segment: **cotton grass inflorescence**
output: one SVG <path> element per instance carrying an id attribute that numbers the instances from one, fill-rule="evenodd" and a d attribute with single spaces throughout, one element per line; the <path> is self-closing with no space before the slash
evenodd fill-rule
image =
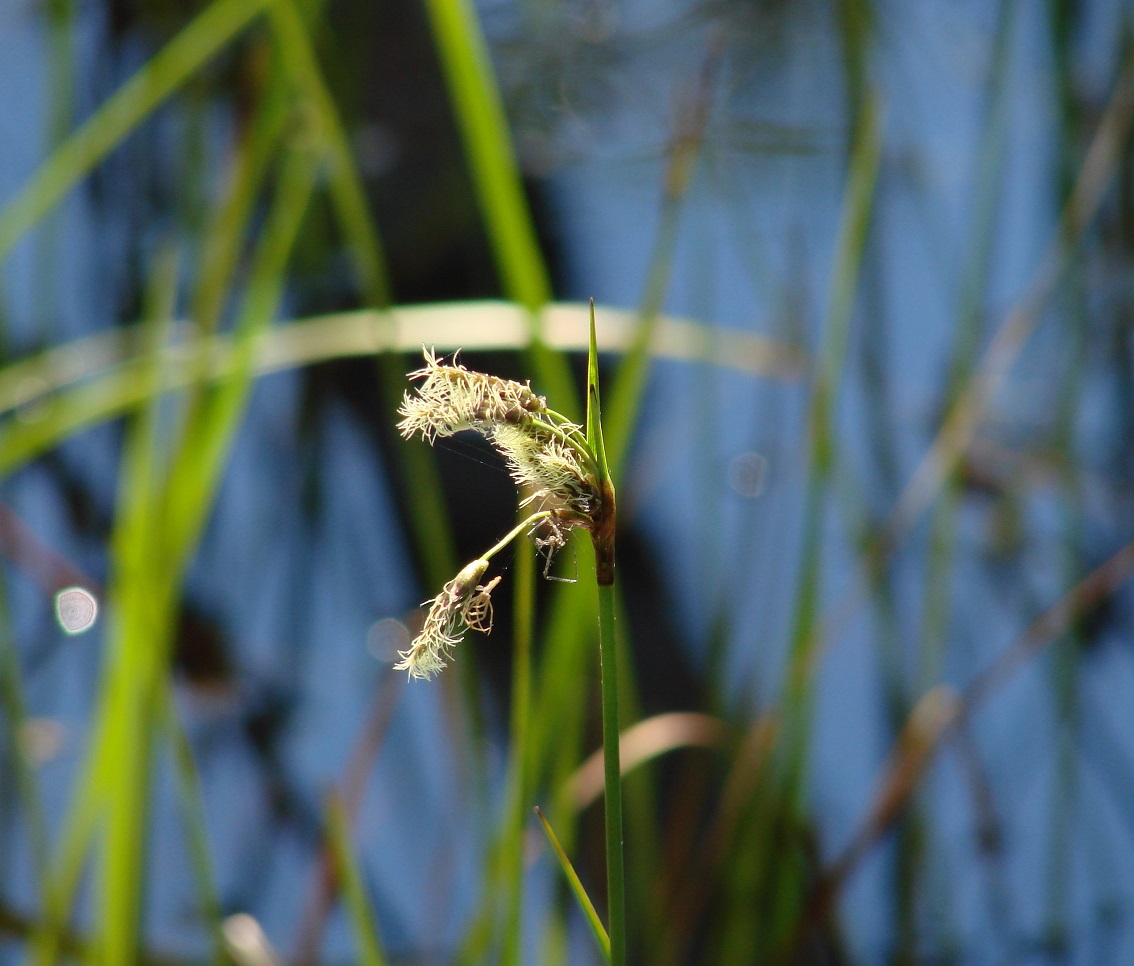
<path id="1" fill-rule="evenodd" d="M 422 630 L 395 668 L 407 671 L 412 677 L 427 678 L 440 671 L 467 628 L 487 633 L 491 626 L 491 592 L 500 578 L 481 585 L 490 557 L 526 530 L 549 556 L 566 544 L 571 529 L 599 530 L 606 513 L 613 513 L 612 496 L 604 500 L 595 458 L 580 427 L 553 410 L 529 385 L 470 370 L 455 362 L 444 364 L 432 349 L 424 349 L 425 366 L 409 375 L 421 384 L 414 393 L 407 392 L 400 407 L 398 429 L 406 439 L 419 435 L 428 443 L 469 429 L 488 439 L 503 456 L 513 480 L 526 491 L 520 505 L 533 507 L 532 514 L 482 557 L 466 566 L 432 602 Z"/>

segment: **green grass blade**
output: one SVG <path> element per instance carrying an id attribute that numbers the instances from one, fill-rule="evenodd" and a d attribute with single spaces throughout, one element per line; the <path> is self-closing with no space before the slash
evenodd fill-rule
<path id="1" fill-rule="evenodd" d="M 248 25 L 270 0 L 216 0 L 188 25 L 125 84 L 41 165 L 31 179 L 0 213 L 0 260 L 6 257 L 18 240 L 46 214 L 144 119 Z"/>
<path id="2" fill-rule="evenodd" d="M 457 119 L 460 126 L 473 179 L 479 193 L 482 211 L 503 277 L 505 291 L 533 312 L 551 299 L 551 286 L 534 231 L 513 151 L 506 115 L 495 81 L 490 56 L 473 5 L 465 0 L 427 0 L 426 4 Z M 557 403 L 562 404 L 556 391 Z"/>
<path id="3" fill-rule="evenodd" d="M 578 419 L 582 408 L 565 359 L 550 350 L 544 344 L 538 310 L 552 299 L 551 282 L 542 256 L 514 154 L 506 114 L 492 67 L 490 55 L 471 0 L 426 0 L 437 50 L 445 75 L 482 214 L 506 295 L 529 310 L 530 349 L 537 385 L 569 418 Z"/>
<path id="4" fill-rule="evenodd" d="M 319 158 L 301 145 L 286 158 L 266 226 L 255 255 L 233 345 L 233 367 L 187 428 L 185 440 L 172 465 L 164 515 L 165 543 L 164 552 L 175 568 L 183 566 L 201 531 L 251 386 L 257 341 L 271 322 L 283 292 L 285 271 L 318 175 Z"/>
<path id="5" fill-rule="evenodd" d="M 373 219 L 362 176 L 353 157 L 347 132 L 318 62 L 307 27 L 293 0 L 280 0 L 271 7 L 271 23 L 285 70 L 306 100 L 328 156 L 326 175 L 332 204 L 351 253 L 364 302 L 373 309 L 390 309 L 393 295 L 382 239 Z M 434 457 L 421 447 L 403 449 L 394 470 L 401 476 L 405 491 L 416 494 L 407 507 L 411 532 L 429 584 L 442 585 L 459 566 Z M 379 365 L 385 410 L 393 415 L 400 401 L 406 365 L 396 357 L 382 356 Z M 392 341 L 390 332 L 398 327 L 394 315 L 376 316 L 378 330 L 368 348 L 368 355 Z M 405 347 L 415 352 L 429 338 L 417 337 Z M 466 664 L 462 673 L 467 675 L 470 665 Z"/>
<path id="6" fill-rule="evenodd" d="M 148 404 L 140 411 L 128 434 L 120 480 L 117 523 L 112 538 L 112 574 L 107 591 L 110 608 L 110 632 L 100 714 L 102 740 L 93 749 L 98 773 L 105 775 L 105 826 L 97 888 L 99 911 L 98 946 L 106 962 L 135 962 L 139 951 L 154 710 L 162 659 L 168 644 L 170 589 L 155 561 L 158 522 L 155 518 L 162 452 L 158 431 L 160 347 L 165 340 L 175 298 L 177 267 L 171 252 L 158 259 L 147 310 L 150 341 L 146 378 L 151 385 Z"/>
<path id="7" fill-rule="evenodd" d="M 570 888 L 588 924 L 607 963 L 612 961 L 611 941 L 590 899 L 564 849 L 547 819 L 538 805 L 535 810 L 548 841 L 558 861 Z"/>
<path id="8" fill-rule="evenodd" d="M 679 237 L 680 217 L 701 149 L 705 128 L 709 121 L 712 90 L 719 66 L 723 37 L 719 34 L 711 40 L 701 63 L 692 104 L 687 115 L 676 120 L 678 129 L 669 158 L 663 189 L 660 222 L 649 261 L 649 268 L 636 319 L 635 334 L 617 374 L 610 397 L 605 421 L 607 439 L 614 476 L 622 475 L 647 382 L 652 345 L 657 335 L 659 320 L 669 286 Z"/>
<path id="9" fill-rule="evenodd" d="M 285 70 L 306 98 L 328 160 L 326 175 L 332 202 L 349 245 L 363 296 L 368 305 L 378 308 L 388 308 L 393 298 L 382 242 L 373 218 L 361 174 L 354 160 L 346 130 L 320 68 L 305 24 L 293 0 L 276 0 L 269 9 L 272 28 Z"/>
<path id="10" fill-rule="evenodd" d="M 221 201 L 205 227 L 202 249 L 190 311 L 195 337 L 213 335 L 220 328 L 223 311 L 236 275 L 242 263 L 242 250 L 256 206 L 290 118 L 291 95 L 278 67 L 273 69 L 244 136 L 237 148 Z M 194 382 L 203 384 L 206 378 L 202 367 L 207 357 L 202 354 L 191 377 Z"/>
<path id="11" fill-rule="evenodd" d="M 827 309 L 809 401 L 807 451 L 808 477 L 804 500 L 799 573 L 794 597 L 788 659 L 782 693 L 784 721 L 783 773 L 764 783 L 760 796 L 747 808 L 736 838 L 736 859 L 726 868 L 724 931 L 718 941 L 722 963 L 743 963 L 752 953 L 754 943 L 775 942 L 794 927 L 801 910 L 807 873 L 801 841 L 807 832 L 801 806 L 811 733 L 812 681 L 817 648 L 815 628 L 822 574 L 822 530 L 836 455 L 835 415 L 881 152 L 881 142 L 875 101 L 867 100 L 850 160 Z M 748 921 L 742 911 L 755 905 L 758 911 L 755 922 Z"/>
<path id="12" fill-rule="evenodd" d="M 848 341 L 858 279 L 873 202 L 881 149 L 876 102 L 867 100 L 859 136 L 852 153 L 842 220 L 840 227 L 827 314 L 815 373 L 808 423 L 808 454 L 810 466 L 804 514 L 802 568 L 797 591 L 788 669 L 784 693 L 787 718 L 802 728 L 791 732 L 789 740 L 795 743 L 792 754 L 797 777 L 807 736 L 805 721 L 813 663 L 820 570 L 820 533 L 824 498 L 835 460 L 834 416 Z"/>

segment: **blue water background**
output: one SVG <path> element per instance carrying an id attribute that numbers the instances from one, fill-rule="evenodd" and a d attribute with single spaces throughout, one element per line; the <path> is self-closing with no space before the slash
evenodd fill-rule
<path id="1" fill-rule="evenodd" d="M 293 446 L 299 420 L 298 376 L 283 373 L 259 381 L 188 587 L 239 646 L 240 688 L 261 688 L 294 698 L 284 768 L 311 807 L 343 772 L 358 728 L 390 668 L 366 647 L 374 622 L 403 616 L 433 591 L 417 586 L 382 463 L 346 409 L 325 411 L 317 435 L 320 478 L 314 522 L 298 510 L 310 498 Z M 734 11 L 702 159 L 683 208 L 666 312 L 815 346 L 825 311 L 845 181 L 847 128 L 838 42 L 824 4 L 802 3 L 776 16 Z M 736 708 L 760 709 L 778 689 L 797 575 L 805 465 L 805 384 L 666 362 L 656 366 L 619 509 L 653 549 L 684 646 L 697 662 L 716 608 L 727 607 L 735 635 L 724 677 Z M 884 142 L 868 264 L 873 315 L 860 303 L 838 414 L 840 455 L 866 490 L 879 483 L 870 452 L 860 352 L 868 327 L 884 324 L 891 410 L 881 415 L 906 480 L 932 439 L 971 241 L 979 145 L 992 51 L 992 4 L 882 3 L 874 75 Z M 716 28 L 680 4 L 626 4 L 609 26 L 620 59 L 598 76 L 610 96 L 578 106 L 565 94 L 552 132 L 516 133 L 520 145 L 541 144 L 552 161 L 543 173 L 566 263 L 563 297 L 628 308 L 639 303 L 661 217 L 666 147 Z M 1013 680 L 977 718 L 975 731 L 1005 827 L 1004 865 L 1012 922 L 998 921 L 975 847 L 971 796 L 960 760 L 947 752 L 928 781 L 930 894 L 942 895 L 938 936 L 951 938 L 963 963 L 1041 961 L 1020 951 L 1043 938 L 1056 735 L 1047 665 L 1038 661 Z M 462 800 L 461 763 L 447 733 L 446 688 L 414 686 L 402 692 L 358 822 L 358 839 L 390 948 L 452 950 L 476 904 L 478 812 Z M 255 763 L 237 737 L 231 701 L 187 692 L 181 698 L 201 760 L 218 879 L 227 895 L 246 893 L 251 910 L 286 949 L 311 881 L 310 844 L 286 828 L 273 831 Z M 1042 6 L 1019 4 L 1010 46 L 1009 121 L 993 258 L 983 308 L 992 327 L 1023 292 L 1054 230 L 1057 118 Z M 875 622 L 865 604 L 834 639 L 822 665 L 809 792 L 824 856 L 836 856 L 867 812 L 891 737 L 884 717 Z M 1133 957 L 1130 824 L 1107 784 L 1081 764 L 1065 916 L 1074 962 L 1124 962 Z M 34 241 L 24 242 L 5 268 L 4 308 L 10 346 L 70 338 L 110 325 L 100 294 L 105 251 L 124 242 L 102 223 L 97 237 L 83 192 L 73 192 L 55 214 L 63 271 L 45 303 L 31 268 Z M 12 3 L 0 11 L 0 198 L 11 198 L 44 157 L 46 41 L 33 5 Z M 945 680 L 960 686 L 1014 639 L 1033 612 L 989 584 L 979 557 L 988 522 L 979 505 L 965 504 L 958 517 L 960 547 Z M 30 708 L 63 724 L 64 747 L 40 772 L 53 826 L 61 820 L 91 717 L 106 622 L 88 636 L 54 643 L 49 663 L 27 681 Z M 149 939 L 161 948 L 201 948 L 171 775 L 158 774 Z M 35 467 L 4 483 L 3 498 L 50 545 L 105 581 L 105 554 L 71 532 L 49 474 Z M 1083 666 L 1084 741 L 1090 743 L 1093 713 L 1132 751 L 1130 649 L 1104 637 Z M 878 962 L 893 937 L 885 847 L 850 880 L 839 917 L 859 962 Z M 1047 368 L 1062 339 L 1055 322 L 1040 331 L 993 404 L 993 425 L 1031 425 L 1055 402 Z M 1053 601 L 1064 589 L 1058 497 L 1041 487 L 1025 501 L 1023 562 L 1035 602 Z M 1103 102 L 1116 54 L 1120 3 L 1095 2 L 1081 44 L 1079 82 Z M 62 452 L 104 507 L 114 504 L 118 432 L 105 426 L 68 441 Z M 27 652 L 51 635 L 50 601 L 20 573 L 13 573 L 10 602 L 17 640 Z M 858 558 L 835 508 L 823 521 L 824 599 L 844 590 Z M 913 640 L 919 628 L 924 532 L 897 561 L 898 625 Z M 483 8 L 504 78 L 532 69 L 513 42 L 523 20 L 510 5 Z M 1113 426 L 1101 391 L 1083 408 L 1082 461 L 1107 452 Z M 765 488 L 752 500 L 729 487 L 729 466 L 750 452 L 766 459 Z M 18 843 L 10 850 L 5 895 L 20 896 L 31 875 Z M 325 948 L 330 959 L 349 959 L 350 935 L 337 917 Z M 779 124 L 794 131 L 803 149 L 761 150 L 758 139 L 783 137 Z M 547 865 L 532 875 L 532 907 L 547 899 Z M 75 37 L 82 48 L 98 11 L 81 9 Z M 1103 508 L 1090 525 L 1103 538 L 1116 523 Z M 493 745 L 487 759 L 503 785 L 503 750 Z"/>

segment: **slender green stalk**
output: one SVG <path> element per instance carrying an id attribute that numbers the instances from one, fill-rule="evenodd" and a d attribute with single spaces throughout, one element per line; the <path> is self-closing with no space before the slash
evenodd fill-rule
<path id="1" fill-rule="evenodd" d="M 29 962 L 50 965 L 58 960 L 59 950 L 66 946 L 68 910 L 78 889 L 90 843 L 96 833 L 105 795 L 105 779 L 102 759 L 92 753 L 86 759 L 74 784 L 75 790 L 62 829 L 50 875 L 44 887 L 43 909 L 40 921 L 31 934 Z M 101 747 L 105 739 L 105 721 L 100 718 L 91 740 L 91 748 Z"/>
<path id="2" fill-rule="evenodd" d="M 598 589 L 605 796 L 604 803 L 609 932 L 611 948 L 611 962 L 616 966 L 622 966 L 626 961 L 626 924 L 621 779 L 619 737 L 619 713 L 615 627 L 615 596 L 613 584 L 599 584 Z M 596 577 L 600 571 L 596 562 Z"/>
<path id="3" fill-rule="evenodd" d="M 427 0 L 425 5 L 431 19 L 438 54 L 446 72 L 471 171 L 498 264 L 508 291 L 530 309 L 537 309 L 550 299 L 551 286 L 534 231 L 513 152 L 504 108 L 493 74 L 490 56 L 472 4 L 469 0 Z"/>
<path id="4" fill-rule="evenodd" d="M 363 297 L 373 307 L 387 307 L 392 299 L 390 279 L 382 240 L 371 215 L 371 208 L 361 174 L 353 156 L 347 131 L 320 67 L 303 19 L 293 0 L 274 0 L 268 12 L 284 68 L 304 96 L 315 118 L 322 146 L 329 159 L 326 175 L 329 195 L 349 247 Z"/>
<path id="5" fill-rule="evenodd" d="M 661 220 L 649 261 L 648 274 L 623 363 L 619 368 L 607 416 L 605 434 L 610 439 L 609 466 L 603 471 L 608 481 L 625 466 L 632 434 L 646 386 L 650 356 L 655 350 L 656 336 L 662 325 L 661 313 L 676 253 L 681 213 L 709 115 L 713 83 L 719 61 L 720 44 L 714 40 L 702 64 L 694 102 L 688 116 L 681 119 L 663 190 Z M 593 610 L 581 611 L 576 595 L 557 595 L 552 605 L 538 697 L 542 720 L 534 722 L 536 733 L 531 742 L 533 754 L 541 756 L 540 768 L 549 768 L 551 782 L 558 785 L 574 767 L 583 741 L 584 706 L 575 690 L 563 687 L 563 681 L 585 681 L 590 653 L 586 643 Z M 559 831 L 568 841 L 573 831 L 565 821 Z M 602 566 L 604 555 L 596 543 L 596 561 Z M 567 807 L 557 813 L 567 816 Z"/>
<path id="6" fill-rule="evenodd" d="M 349 249 L 363 302 L 372 309 L 389 310 L 394 297 L 383 239 L 373 218 L 362 175 L 352 153 L 348 132 L 322 71 L 308 29 L 294 0 L 279 0 L 270 8 L 270 21 L 284 69 L 303 96 L 328 158 L 325 174 L 330 201 Z M 430 584 L 440 581 L 456 567 L 457 555 L 436 465 L 425 452 L 414 449 L 404 451 L 396 466 L 406 491 L 415 494 L 406 509 L 425 576 Z M 397 387 L 403 370 L 402 362 L 391 354 L 379 357 L 380 386 L 385 407 L 392 411 L 401 399 Z M 375 353 L 397 327 L 392 313 L 376 316 L 377 324 L 366 353 Z M 413 350 L 429 340 L 414 333 L 409 345 Z M 470 681 L 465 694 L 476 689 Z"/>
<path id="7" fill-rule="evenodd" d="M 515 157 L 503 102 L 495 78 L 488 49 L 472 0 L 427 0 L 425 5 L 430 17 L 436 49 L 447 79 L 449 91 L 486 230 L 506 295 L 528 308 L 529 351 L 534 371 L 543 389 L 571 414 L 578 411 L 577 396 L 566 358 L 543 343 L 540 310 L 552 298 L 552 290 Z"/>
<path id="8" fill-rule="evenodd" d="M 400 406 L 398 429 L 405 438 L 419 435 L 429 443 L 470 429 L 486 437 L 503 456 L 515 481 L 530 491 L 522 506 L 534 503 L 538 507 L 492 547 L 460 570 L 431 602 L 421 629 L 394 668 L 426 681 L 441 671 L 468 629 L 489 633 L 492 622 L 491 593 L 501 579 L 499 575 L 482 584 L 492 557 L 526 531 L 551 553 L 565 545 L 572 529 L 588 530 L 594 551 L 599 620 L 602 706 L 606 779 L 606 837 L 612 961 L 618 966 L 625 962 L 626 931 L 621 784 L 619 760 L 619 704 L 614 591 L 616 498 L 602 436 L 594 305 L 590 312 L 586 438 L 580 440 L 577 432 L 549 433 L 548 429 L 563 422 L 528 385 L 446 364 L 431 351 L 425 350 L 426 368 L 410 374 L 419 384 Z M 521 732 L 512 796 L 522 800 L 526 779 L 530 656 L 521 652 L 518 659 L 517 699 L 513 724 Z M 518 959 L 519 904 L 522 870 L 512 857 L 511 916 L 504 955 L 509 963 Z M 521 635 L 531 626 L 531 612 L 520 604 Z M 487 920 L 481 916 L 477 931 Z"/>
<path id="9" fill-rule="evenodd" d="M 614 582 L 615 494 L 602 433 L 597 344 L 593 299 L 590 314 L 590 339 L 588 359 L 587 441 L 598 465 L 598 485 L 603 497 L 603 511 L 591 533 L 595 551 L 595 571 L 598 595 L 598 615 L 604 760 L 604 806 L 608 900 L 608 920 L 611 949 L 611 962 L 616 966 L 623 966 L 626 960 L 626 922 L 620 746 L 619 694 L 615 624 L 616 604 Z"/>

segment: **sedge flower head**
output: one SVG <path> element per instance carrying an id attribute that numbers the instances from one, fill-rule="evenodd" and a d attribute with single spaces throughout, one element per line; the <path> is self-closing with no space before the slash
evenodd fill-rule
<path id="1" fill-rule="evenodd" d="M 500 577 L 480 586 L 490 557 L 522 532 L 527 532 L 550 561 L 554 552 L 564 546 L 572 529 L 586 529 L 596 533 L 613 520 L 613 491 L 604 491 L 598 484 L 598 464 L 580 427 L 554 411 L 526 384 L 470 370 L 453 360 L 447 365 L 431 349 L 424 349 L 425 365 L 409 375 L 420 384 L 413 393 L 407 391 L 399 409 L 398 431 L 407 439 L 420 434 L 428 443 L 469 429 L 482 435 L 502 454 L 513 480 L 526 491 L 520 507 L 532 507 L 533 513 L 499 544 L 462 570 L 432 602 L 421 632 L 396 666 L 414 677 L 427 678 L 440 671 L 467 628 L 489 632 L 492 614 L 490 596 Z"/>

